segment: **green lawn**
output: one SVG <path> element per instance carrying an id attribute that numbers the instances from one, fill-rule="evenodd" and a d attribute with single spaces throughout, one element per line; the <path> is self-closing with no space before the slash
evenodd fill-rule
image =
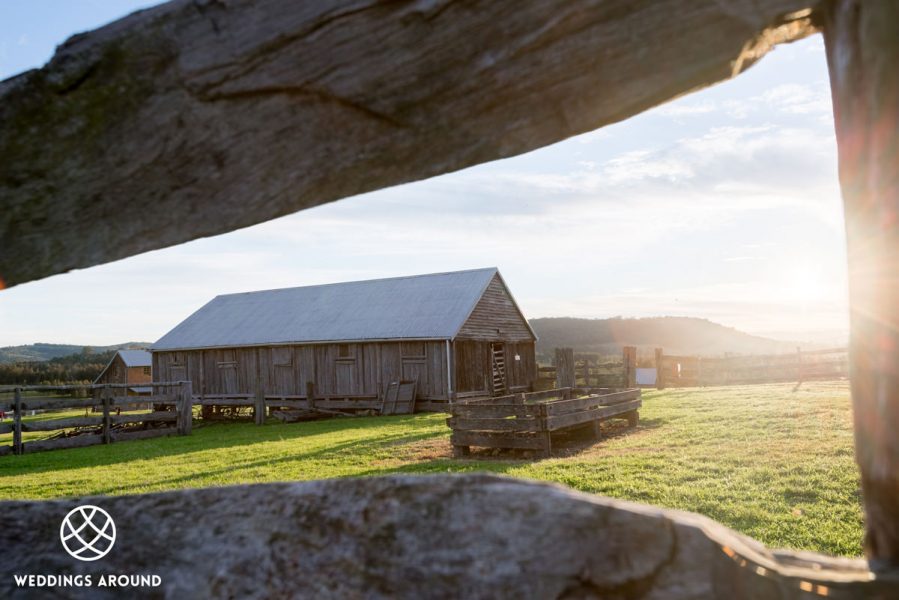
<path id="1" fill-rule="evenodd" d="M 645 392 L 639 429 L 615 433 L 599 443 L 563 449 L 552 459 L 537 460 L 483 451 L 466 460 L 452 459 L 443 415 L 425 414 L 402 417 L 347 418 L 297 424 L 195 424 L 193 436 L 156 439 L 0 458 L 0 499 L 47 498 L 101 494 L 128 494 L 189 487 L 396 473 L 425 473 L 483 471 L 558 482 L 579 490 L 701 513 L 772 546 L 812 550 L 853 557 L 861 554 L 862 521 L 857 470 L 854 464 L 849 395 L 847 383 L 811 383 L 794 393 L 790 384 Z"/>

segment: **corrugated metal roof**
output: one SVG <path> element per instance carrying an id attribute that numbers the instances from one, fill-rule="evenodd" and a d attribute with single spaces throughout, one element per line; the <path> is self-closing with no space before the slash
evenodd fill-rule
<path id="1" fill-rule="evenodd" d="M 121 356 L 124 362 L 127 367 L 150 367 L 152 364 L 152 357 L 151 353 L 145 350 L 137 349 L 123 349 L 118 351 L 118 355 Z"/>
<path id="2" fill-rule="evenodd" d="M 473 270 L 223 295 L 215 298 L 186 319 L 154 344 L 151 350 L 166 350 L 294 343 L 399 339 L 452 339 L 463 325 L 495 274 L 496 267 Z"/>

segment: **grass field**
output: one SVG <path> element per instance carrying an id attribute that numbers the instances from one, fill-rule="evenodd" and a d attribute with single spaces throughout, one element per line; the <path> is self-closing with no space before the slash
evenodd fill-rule
<path id="1" fill-rule="evenodd" d="M 465 460 L 452 459 L 444 415 L 427 414 L 399 417 L 346 418 L 298 424 L 196 424 L 190 437 L 156 439 L 0 458 L 0 499 L 48 498 L 100 494 L 129 494 L 189 487 L 401 473 L 434 473 L 484 471 L 557 482 L 579 490 L 701 513 L 772 546 L 811 550 L 854 557 L 861 554 L 862 521 L 857 470 L 854 463 L 849 395 L 847 383 L 812 383 L 793 393 L 791 384 L 656 391 L 645 391 L 640 427 L 630 431 L 614 430 L 600 443 L 574 441 L 551 459 L 537 460 L 482 451 Z"/>

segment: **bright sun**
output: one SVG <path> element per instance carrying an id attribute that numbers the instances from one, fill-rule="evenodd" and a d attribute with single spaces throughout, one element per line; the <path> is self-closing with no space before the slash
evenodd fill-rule
<path id="1" fill-rule="evenodd" d="M 797 266 L 789 270 L 787 275 L 785 292 L 791 300 L 805 304 L 823 300 L 826 294 L 826 286 L 820 268 L 809 265 Z"/>

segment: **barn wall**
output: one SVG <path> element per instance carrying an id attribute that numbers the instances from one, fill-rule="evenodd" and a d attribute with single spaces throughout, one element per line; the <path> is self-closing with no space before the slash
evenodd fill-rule
<path id="1" fill-rule="evenodd" d="M 534 337 L 524 318 L 516 307 L 509 292 L 498 275 L 495 275 L 469 317 L 457 334 L 458 339 L 525 341 L 534 341 Z"/>
<path id="2" fill-rule="evenodd" d="M 155 375 L 154 380 L 164 382 L 183 381 L 189 379 L 187 365 L 187 352 L 154 352 L 152 361 L 153 363 L 152 370 Z M 199 381 L 191 379 L 193 385 L 194 393 L 199 393 L 198 388 Z"/>
<path id="3" fill-rule="evenodd" d="M 485 394 L 493 394 L 491 343 L 502 343 L 504 347 L 504 354 L 506 369 L 507 386 L 511 388 L 532 387 L 536 378 L 536 368 L 535 343 L 531 341 L 510 342 L 502 340 L 485 341 L 475 340 L 457 340 L 454 344 L 454 372 L 455 382 L 454 391 L 461 393 L 481 392 Z M 517 355 L 520 360 L 514 360 Z"/>
<path id="4" fill-rule="evenodd" d="M 454 374 L 454 391 L 458 393 L 481 392 L 486 395 L 490 393 L 491 384 L 490 380 L 491 370 L 490 343 L 486 342 L 467 340 L 457 340 L 454 344 L 454 358 L 453 362 Z"/>
<path id="5" fill-rule="evenodd" d="M 126 369 L 123 361 L 117 353 L 106 369 L 96 381 L 101 384 L 126 383 Z"/>
<path id="6" fill-rule="evenodd" d="M 511 387 L 525 387 L 532 389 L 537 377 L 537 365 L 535 347 L 535 341 L 523 341 L 505 344 L 505 360 L 508 380 Z M 515 360 L 516 354 L 520 360 Z"/>
<path id="7" fill-rule="evenodd" d="M 262 382 L 266 395 L 285 396 L 306 396 L 306 381 L 314 382 L 316 396 L 379 396 L 389 382 L 398 379 L 415 379 L 419 380 L 418 393 L 420 399 L 447 399 L 447 387 L 445 342 L 441 341 L 302 345 L 200 350 L 153 353 L 154 372 L 160 381 L 191 380 L 194 395 L 255 395 L 257 380 Z"/>
<path id="8" fill-rule="evenodd" d="M 146 383 L 152 381 L 152 377 L 151 372 L 144 373 L 145 367 L 127 367 L 127 380 L 121 383 L 130 383 L 135 384 Z"/>

